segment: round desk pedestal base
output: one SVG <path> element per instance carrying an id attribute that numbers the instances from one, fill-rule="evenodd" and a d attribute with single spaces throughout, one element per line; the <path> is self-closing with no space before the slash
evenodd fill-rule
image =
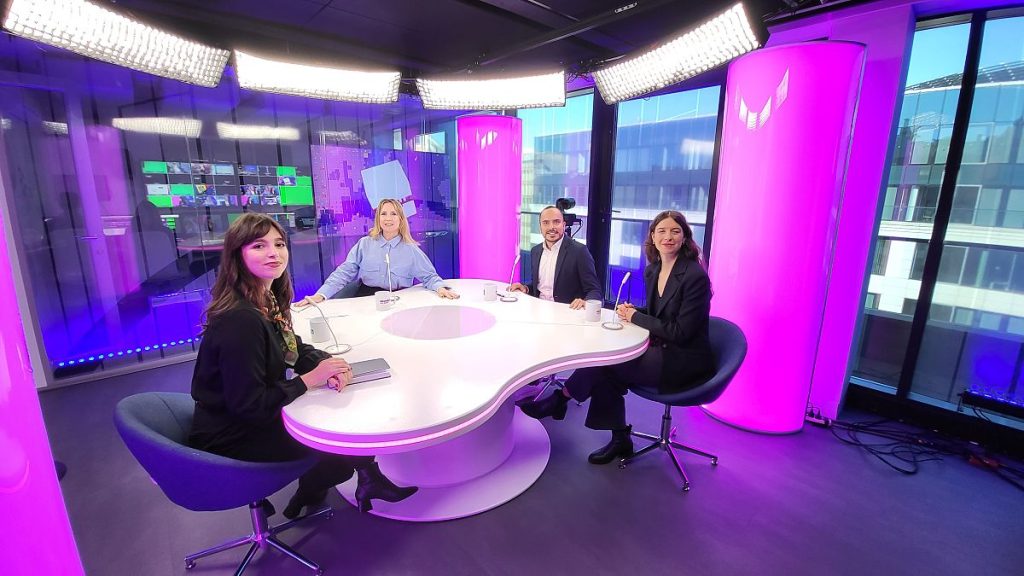
<path id="1" fill-rule="evenodd" d="M 509 501 L 525 491 L 539 478 L 547 464 L 550 453 L 550 442 L 546 431 L 541 423 L 524 415 L 516 409 L 509 425 L 514 442 L 508 457 L 496 467 L 485 473 L 460 482 L 439 486 L 430 485 L 436 476 L 430 469 L 444 469 L 450 465 L 446 460 L 471 458 L 495 447 L 485 444 L 494 440 L 490 434 L 471 432 L 450 442 L 426 449 L 435 452 L 430 459 L 429 468 L 421 470 L 425 479 L 421 484 L 410 472 L 410 466 L 401 460 L 408 457 L 426 465 L 425 460 L 416 453 L 387 455 L 378 457 L 382 471 L 400 485 L 420 485 L 419 491 L 405 501 L 395 503 L 373 500 L 371 514 L 396 520 L 420 522 L 442 521 L 471 516 L 492 509 Z M 357 484 L 357 476 L 337 487 L 341 495 L 352 504 L 356 504 L 354 495 Z M 480 436 L 479 453 L 470 447 L 474 435 Z M 446 444 L 452 444 L 454 449 L 445 455 Z M 389 474 L 390 469 L 401 470 L 399 474 Z"/>

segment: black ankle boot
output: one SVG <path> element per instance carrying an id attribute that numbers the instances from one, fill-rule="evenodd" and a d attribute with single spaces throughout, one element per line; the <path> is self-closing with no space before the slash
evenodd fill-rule
<path id="1" fill-rule="evenodd" d="M 623 458 L 633 454 L 633 444 L 631 438 L 631 425 L 624 429 L 612 431 L 612 438 L 610 442 L 603 447 L 589 455 L 588 459 L 591 464 L 606 464 L 617 458 Z"/>
<path id="2" fill-rule="evenodd" d="M 553 393 L 539 400 L 525 402 L 520 405 L 523 413 L 532 418 L 539 420 L 549 416 L 556 420 L 564 420 L 569 399 L 561 391 L 556 389 Z"/>
<path id="3" fill-rule="evenodd" d="M 291 520 L 297 518 L 300 514 L 303 507 L 308 507 L 307 513 L 310 513 L 323 506 L 327 495 L 326 491 L 319 492 L 312 494 L 306 494 L 300 487 L 289 501 L 286 507 L 282 513 L 287 519 Z"/>
<path id="4" fill-rule="evenodd" d="M 382 474 L 377 463 L 373 462 L 367 466 L 357 470 L 358 480 L 355 496 L 360 512 L 366 512 L 372 509 L 372 499 L 379 499 L 389 502 L 398 502 L 407 498 L 416 492 L 419 488 L 414 486 L 404 487 L 399 487 Z"/>

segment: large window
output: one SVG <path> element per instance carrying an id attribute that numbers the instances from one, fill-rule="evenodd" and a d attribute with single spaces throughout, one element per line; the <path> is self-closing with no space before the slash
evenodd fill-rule
<path id="1" fill-rule="evenodd" d="M 720 86 L 699 89 L 624 102 L 618 108 L 612 198 L 612 223 L 606 294 L 614 296 L 625 273 L 633 273 L 623 297 L 638 305 L 645 305 L 642 270 L 646 265 L 643 246 L 650 222 L 657 213 L 669 209 L 681 211 L 693 228 L 696 241 L 703 247 L 714 151 L 717 133 Z"/>
<path id="2" fill-rule="evenodd" d="M 906 304 L 906 300 L 918 301 L 921 284 L 917 269 L 922 263 L 928 240 L 932 236 L 935 214 L 959 96 L 969 31 L 968 23 L 918 30 L 914 37 L 907 84 L 899 117 L 894 148 L 869 283 L 868 292 L 876 295 L 865 307 L 865 321 L 853 375 L 894 389 L 899 383 L 903 360 L 907 350 L 913 311 Z"/>
<path id="3" fill-rule="evenodd" d="M 854 373 L 864 381 L 900 390 L 903 395 L 933 404 L 952 407 L 965 389 L 974 389 L 1020 402 L 1024 397 L 1021 372 L 1024 355 L 1024 201 L 1024 156 L 1021 141 L 1024 118 L 1024 88 L 1018 79 L 1024 71 L 1024 16 L 975 21 L 983 31 L 977 62 L 977 76 L 964 83 L 965 62 L 972 23 L 920 29 L 916 33 L 875 255 L 885 254 L 881 263 L 876 259 L 869 282 L 864 326 Z M 972 92 L 971 108 L 959 142 L 953 141 L 956 107 L 965 84 Z M 945 164 L 951 149 L 963 149 L 955 183 L 944 180 L 952 167 Z M 911 325 L 920 311 L 928 315 L 921 338 L 914 338 Z M 939 250 L 939 264 L 932 273 L 925 269 L 929 250 Z M 946 193 L 950 194 L 948 218 L 936 210 Z M 909 350 L 917 354 L 911 373 L 903 374 Z M 918 310 L 921 298 L 928 302 L 927 310 Z"/>
<path id="4" fill-rule="evenodd" d="M 443 277 L 454 272 L 455 231 L 453 226 L 454 166 L 445 151 L 455 149 L 452 117 L 426 115 L 417 101 L 407 98 L 393 107 L 331 103 L 241 90 L 227 79 L 214 89 L 198 88 L 53 50 L 40 50 L 36 43 L 0 34 L 1 171 L 17 234 L 16 243 L 45 349 L 53 376 L 62 378 L 193 351 L 228 226 L 243 212 L 268 213 L 286 228 L 290 242 L 292 275 L 297 295 L 312 293 L 372 224 L 372 209 L 380 197 L 399 197 L 410 217 L 411 229 Z"/>
<path id="5" fill-rule="evenodd" d="M 591 132 L 593 109 L 593 91 L 568 97 L 565 106 L 561 107 L 520 110 L 517 115 L 522 120 L 523 140 L 523 155 L 522 194 L 520 220 L 521 231 L 520 242 L 522 279 L 527 282 L 532 271 L 530 256 L 531 247 L 542 242 L 539 225 L 539 213 L 545 206 L 554 205 L 558 198 L 571 198 L 577 203 L 569 212 L 578 217 L 579 223 L 565 231 L 579 241 L 585 243 L 590 171 Z"/>

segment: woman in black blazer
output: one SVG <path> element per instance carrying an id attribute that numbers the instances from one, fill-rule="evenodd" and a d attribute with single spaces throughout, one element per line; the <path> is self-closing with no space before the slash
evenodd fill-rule
<path id="1" fill-rule="evenodd" d="M 664 394 L 698 386 L 712 376 L 714 365 L 708 334 L 711 292 L 710 282 L 701 260 L 700 249 L 694 240 L 692 230 L 679 211 L 663 211 L 652 220 L 644 247 L 649 263 L 644 274 L 648 305 L 646 309 L 635 308 L 630 304 L 621 304 L 616 311 L 620 318 L 650 331 L 649 347 L 641 357 L 622 364 L 576 370 L 566 383 L 564 389 L 540 400 L 522 404 L 523 413 L 538 419 L 550 416 L 560 420 L 564 418 L 569 397 L 581 401 L 591 398 L 585 426 L 593 429 L 613 431 L 611 442 L 588 456 L 591 463 L 604 464 L 632 454 L 631 428 L 626 422 L 624 396 L 631 387 L 656 388 Z"/>
<path id="2" fill-rule="evenodd" d="M 288 252 L 283 229 L 275 220 L 263 214 L 247 213 L 236 220 L 225 234 L 222 260 L 206 313 L 206 325 L 196 362 L 192 384 L 192 396 L 197 401 L 188 443 L 198 449 L 240 460 L 262 462 L 298 460 L 313 454 L 319 461 L 299 479 L 299 484 L 283 515 L 295 519 L 303 507 L 320 507 L 329 489 L 358 473 L 357 499 L 360 511 L 368 511 L 374 498 L 395 502 L 408 497 L 418 489 L 396 486 L 381 473 L 372 456 L 352 456 L 322 453 L 302 445 L 285 431 L 280 409 L 309 390 L 327 386 L 339 390 L 352 381 L 351 367 L 343 360 L 304 344 L 292 331 L 290 308 L 293 292 L 287 269 Z"/>

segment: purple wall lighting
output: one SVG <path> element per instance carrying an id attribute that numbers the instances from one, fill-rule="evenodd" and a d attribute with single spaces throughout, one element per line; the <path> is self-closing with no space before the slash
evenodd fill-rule
<path id="1" fill-rule="evenodd" d="M 789 433 L 801 430 L 817 355 L 835 352 L 818 350 L 853 126 L 864 59 L 864 45 L 842 42 L 812 42 L 757 51 L 735 60 L 729 69 L 713 236 L 714 255 L 709 272 L 715 291 L 711 312 L 736 322 L 746 334 L 750 349 L 743 366 L 722 397 L 707 407 L 715 417 L 745 429 L 769 433 Z"/>
<path id="2" fill-rule="evenodd" d="M 0 565 L 4 574 L 22 575 L 43 574 L 79 575 L 84 574 L 73 537 L 57 478 L 33 378 L 15 291 L 4 217 L 6 206 L 0 212 L 0 338 L 0 508 L 3 520 L 0 524 Z"/>
<path id="3" fill-rule="evenodd" d="M 522 121 L 514 117 L 488 115 L 459 117 L 457 121 L 458 153 L 457 159 L 458 173 L 459 243 L 460 277 L 491 279 L 506 282 L 518 250 L 520 230 L 518 216 L 522 190 Z"/>

